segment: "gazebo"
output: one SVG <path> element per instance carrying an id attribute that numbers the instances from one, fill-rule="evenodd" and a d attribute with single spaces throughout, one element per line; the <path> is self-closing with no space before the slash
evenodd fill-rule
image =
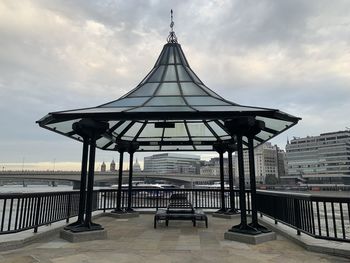
<path id="1" fill-rule="evenodd" d="M 49 113 L 37 122 L 42 127 L 76 140 L 83 143 L 79 213 L 77 222 L 67 227 L 72 231 L 77 232 L 91 231 L 103 229 L 102 226 L 92 223 L 91 219 L 92 207 L 92 194 L 94 177 L 95 147 L 109 151 L 118 151 L 120 155 L 119 166 L 119 185 L 115 213 L 123 213 L 121 206 L 121 192 L 123 161 L 123 154 L 127 152 L 130 156 L 130 166 L 128 212 L 132 211 L 131 202 L 131 189 L 133 153 L 138 152 L 181 151 L 217 151 L 220 158 L 221 200 L 221 208 L 218 213 L 237 213 L 233 201 L 232 153 L 237 151 L 238 157 L 241 223 L 230 230 L 242 233 L 251 234 L 261 233 L 262 228 L 258 225 L 255 191 L 254 148 L 296 124 L 301 119 L 275 109 L 246 106 L 229 101 L 225 99 L 207 87 L 191 69 L 182 49 L 173 30 L 174 21 L 171 21 L 171 29 L 167 40 L 153 68 L 137 86 L 119 99 L 94 107 Z M 247 224 L 243 156 L 243 148 L 249 151 L 251 189 L 252 193 L 252 224 Z M 224 195 L 224 180 L 223 155 L 227 150 L 229 159 L 229 177 L 231 197 L 231 203 L 229 212 L 226 207 Z"/>

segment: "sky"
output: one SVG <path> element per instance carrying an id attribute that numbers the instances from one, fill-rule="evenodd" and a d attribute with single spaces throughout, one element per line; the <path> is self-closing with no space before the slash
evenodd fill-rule
<path id="1" fill-rule="evenodd" d="M 225 98 L 236 103 L 277 109 L 302 118 L 296 126 L 273 139 L 272 143 L 284 148 L 288 138 L 311 136 L 326 132 L 345 130 L 350 124 L 350 2 L 346 0 L 289 0 L 274 1 L 270 0 L 163 1 L 157 0 L 144 1 L 56 0 L 0 0 L 0 169 L 43 169 L 78 170 L 80 166 L 82 144 L 41 128 L 35 122 L 49 112 L 95 106 L 117 99 L 136 86 L 152 68 L 169 34 L 170 8 L 174 11 L 174 29 L 191 67 L 207 86 Z M 97 150 L 96 167 L 103 161 L 109 163 L 113 158 L 118 161 L 118 153 Z M 143 157 L 150 154 L 135 154 L 142 165 Z M 216 153 L 202 154 L 203 159 L 214 157 Z"/>

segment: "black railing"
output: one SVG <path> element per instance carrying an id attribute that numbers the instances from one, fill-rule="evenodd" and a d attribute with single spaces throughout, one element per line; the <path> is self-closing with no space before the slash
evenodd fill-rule
<path id="1" fill-rule="evenodd" d="M 69 191 L 67 192 L 35 193 L 15 194 L 0 194 L 0 217 L 1 221 L 0 230 L 0 234 L 7 234 L 32 229 L 36 232 L 40 226 L 47 225 L 65 219 L 67 223 L 71 217 L 77 216 L 78 212 L 79 198 L 79 192 L 75 191 Z M 173 193 L 185 193 L 196 208 L 213 209 L 220 209 L 220 191 L 216 189 L 183 189 L 177 190 L 155 189 L 134 189 L 132 198 L 133 202 L 132 208 L 147 208 L 156 209 L 166 207 L 168 200 Z M 94 191 L 93 204 L 93 211 L 100 210 L 104 211 L 116 208 L 117 192 L 115 189 L 106 189 Z M 127 208 L 127 190 L 122 190 L 122 208 Z M 238 199 L 238 192 L 235 190 L 235 203 L 237 208 L 239 204 Z M 229 192 L 225 193 L 226 204 L 229 205 Z M 250 194 L 247 190 L 247 199 L 250 200 Z"/>
<path id="2" fill-rule="evenodd" d="M 304 194 L 296 194 L 266 191 L 258 191 L 257 195 L 258 207 L 259 212 L 274 219 L 275 223 L 281 222 L 296 229 L 298 234 L 302 232 L 317 238 L 350 242 L 350 198 L 338 197 L 315 196 Z M 63 220 L 67 221 L 78 214 L 79 192 L 75 191 L 67 192 L 37 193 L 15 194 L 0 194 L 0 234 L 7 234 L 32 229 L 37 233 L 38 227 Z M 178 189 L 174 190 L 158 189 L 134 189 L 132 193 L 132 207 L 150 209 L 166 208 L 170 195 L 176 193 L 183 193 L 187 195 L 194 207 L 205 209 L 217 209 L 221 208 L 220 190 L 214 189 Z M 115 189 L 94 190 L 93 210 L 110 210 L 115 208 L 117 195 Z M 122 207 L 127 209 L 127 190 L 122 190 Z M 239 197 L 238 190 L 235 190 L 235 207 L 239 210 Z M 229 192 L 225 191 L 226 206 L 230 208 Z M 250 212 L 250 191 L 246 191 L 247 205 Z"/>
<path id="3" fill-rule="evenodd" d="M 350 198 L 346 197 L 334 197 L 304 194 L 289 193 L 265 191 L 258 191 L 257 195 L 259 212 L 275 220 L 275 223 L 281 222 L 297 230 L 298 236 L 302 232 L 317 238 L 350 242 Z"/>

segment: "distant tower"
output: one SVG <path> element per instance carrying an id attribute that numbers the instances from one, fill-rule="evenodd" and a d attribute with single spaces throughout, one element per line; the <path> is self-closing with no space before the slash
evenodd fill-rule
<path id="1" fill-rule="evenodd" d="M 111 172 L 115 172 L 116 171 L 115 166 L 116 166 L 114 160 L 115 159 L 113 159 L 110 165 L 110 170 Z"/>
<path id="2" fill-rule="evenodd" d="M 106 163 L 105 165 L 104 160 L 101 166 L 101 172 L 106 172 Z"/>
<path id="3" fill-rule="evenodd" d="M 134 164 L 133 165 L 133 172 L 141 172 L 141 168 L 139 163 L 138 162 L 137 157 L 136 160 Z"/>

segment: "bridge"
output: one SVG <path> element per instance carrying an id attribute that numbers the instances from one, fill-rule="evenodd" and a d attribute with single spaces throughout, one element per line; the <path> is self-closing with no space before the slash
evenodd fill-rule
<path id="1" fill-rule="evenodd" d="M 71 181 L 75 184 L 80 184 L 80 171 L 0 171 L 0 180 L 4 181 L 6 180 L 19 181 L 28 180 L 35 181 L 33 180 L 54 181 Z M 213 176 L 194 174 L 160 174 L 140 172 L 134 172 L 133 175 L 133 180 L 158 179 L 166 180 L 171 182 L 180 184 L 199 183 L 210 182 L 219 180 L 219 176 Z M 117 184 L 118 176 L 117 171 L 113 172 L 101 172 L 95 171 L 95 183 L 102 183 Z M 126 183 L 128 179 L 128 170 L 123 173 L 123 181 Z"/>

